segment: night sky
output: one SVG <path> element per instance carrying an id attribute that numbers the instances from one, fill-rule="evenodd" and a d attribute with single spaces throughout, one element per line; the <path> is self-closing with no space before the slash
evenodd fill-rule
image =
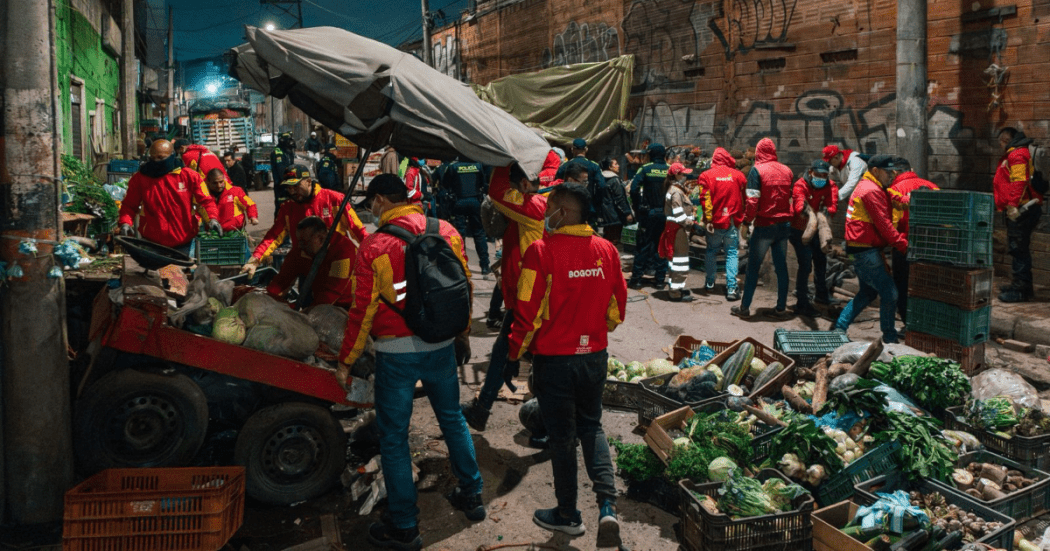
<path id="1" fill-rule="evenodd" d="M 286 14 L 277 6 L 260 4 L 258 0 L 230 0 L 218 3 L 213 0 L 168 0 L 168 5 L 174 6 L 174 42 L 176 59 L 182 61 L 219 55 L 228 49 L 245 42 L 243 30 L 245 24 L 262 27 L 271 22 L 279 28 L 293 28 L 296 24 L 296 18 Z M 422 36 L 421 0 L 302 0 L 304 26 L 335 26 L 394 46 Z M 466 8 L 468 0 L 430 0 L 430 11 L 435 12 L 443 10 L 448 22 L 458 19 L 461 10 Z M 149 21 L 149 27 L 166 29 L 167 19 L 163 21 Z M 295 14 L 295 7 L 287 5 Z"/>

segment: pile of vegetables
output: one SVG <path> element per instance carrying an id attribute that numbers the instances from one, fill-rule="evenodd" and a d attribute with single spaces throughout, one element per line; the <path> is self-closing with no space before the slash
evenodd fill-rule
<path id="1" fill-rule="evenodd" d="M 755 478 L 746 475 L 739 469 L 731 469 L 718 492 L 719 496 L 717 500 L 710 496 L 702 495 L 694 492 L 694 496 L 707 511 L 713 515 L 726 514 L 736 519 L 792 511 L 794 499 L 809 493 L 799 485 L 788 483 L 775 476 L 761 482 Z"/>
<path id="2" fill-rule="evenodd" d="M 897 356 L 891 363 L 873 362 L 869 372 L 869 376 L 885 383 L 911 397 L 923 408 L 936 410 L 960 405 L 964 403 L 971 390 L 970 378 L 963 372 L 958 362 L 930 356 Z"/>
<path id="3" fill-rule="evenodd" d="M 782 430 L 773 436 L 771 451 L 767 464 L 779 469 L 792 479 L 802 481 L 812 486 L 818 486 L 829 477 L 841 471 L 845 465 L 838 451 L 840 443 L 830 436 L 810 419 L 798 418 Z"/>
<path id="4" fill-rule="evenodd" d="M 242 229 L 237 230 L 224 231 L 221 235 L 218 231 L 212 230 L 200 232 L 199 235 L 204 238 L 211 239 L 229 239 L 242 238 L 246 236 L 247 232 Z"/>
<path id="5" fill-rule="evenodd" d="M 878 420 L 880 432 L 875 435 L 876 443 L 899 442 L 901 446 L 898 456 L 903 474 L 910 479 L 927 478 L 948 482 L 958 460 L 958 454 L 952 444 L 941 432 L 939 423 L 929 418 L 896 412 L 890 412 Z"/>
<path id="6" fill-rule="evenodd" d="M 658 392 L 680 403 L 695 403 L 727 392 L 733 396 L 742 396 L 748 393 L 747 381 L 751 381 L 751 388 L 757 388 L 771 380 L 785 368 L 779 361 L 768 365 L 755 355 L 755 346 L 745 341 L 721 366 L 699 359 L 706 356 L 707 349 L 713 352 L 705 343 L 689 357 L 680 362 L 678 372 L 666 385 L 656 388 Z M 663 381 L 658 380 L 651 383 L 657 384 Z"/>
<path id="7" fill-rule="evenodd" d="M 947 532 L 962 532 L 962 541 L 967 542 L 975 541 L 1002 528 L 1002 523 L 984 520 L 974 513 L 966 511 L 953 504 L 947 504 L 943 495 L 936 492 L 924 494 L 917 491 L 910 491 L 909 496 L 910 503 L 914 506 L 923 508 L 927 513 L 934 528 Z"/>
<path id="8" fill-rule="evenodd" d="M 992 501 L 1006 497 L 1010 493 L 1023 489 L 1040 481 L 1025 477 L 1023 472 L 990 462 L 972 462 L 964 468 L 955 469 L 952 475 L 952 482 L 957 489 L 964 491 L 971 496 L 984 501 Z"/>
<path id="9" fill-rule="evenodd" d="M 635 361 L 625 364 L 614 358 L 610 357 L 607 362 L 607 368 L 608 380 L 615 381 L 636 383 L 646 378 L 677 372 L 678 368 L 674 366 L 671 362 L 665 359 L 654 359 L 644 363 Z"/>
<path id="10" fill-rule="evenodd" d="M 674 448 L 668 457 L 667 476 L 673 480 L 685 478 L 700 482 L 709 480 L 710 476 L 709 469 L 712 461 L 720 457 L 726 457 L 738 464 L 745 464 L 750 458 L 752 454 L 750 425 L 740 422 L 742 418 L 737 414 L 724 410 L 707 414 L 697 414 L 690 418 L 680 430 L 672 430 L 669 435 L 674 439 Z"/>
<path id="11" fill-rule="evenodd" d="M 115 201 L 96 178 L 92 171 L 77 158 L 69 155 L 62 155 L 62 173 L 71 197 L 70 203 L 63 208 L 67 212 L 92 215 L 98 218 L 89 225 L 89 232 L 93 235 L 109 233 L 116 224 L 119 214 L 119 209 Z"/>
<path id="12" fill-rule="evenodd" d="M 628 479 L 641 482 L 664 474 L 665 467 L 659 458 L 646 444 L 628 444 L 615 439 L 610 439 L 609 443 L 617 450 L 616 463 L 621 474 Z"/>
<path id="13" fill-rule="evenodd" d="M 1008 396 L 996 396 L 985 400 L 972 400 L 967 403 L 964 409 L 966 421 L 976 428 L 987 430 L 1008 439 L 1014 435 L 1029 437 L 1050 434 L 1050 417 L 1040 409 L 1020 407 Z"/>

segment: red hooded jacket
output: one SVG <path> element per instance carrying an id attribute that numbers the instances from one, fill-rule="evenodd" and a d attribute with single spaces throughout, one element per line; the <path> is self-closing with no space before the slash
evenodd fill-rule
<path id="1" fill-rule="evenodd" d="M 804 231 L 807 221 L 807 217 L 804 213 L 805 204 L 808 202 L 813 211 L 817 212 L 822 208 L 826 207 L 829 215 L 834 215 L 837 211 L 838 188 L 829 178 L 824 187 L 819 189 L 812 186 L 803 176 L 794 183 L 792 199 L 792 211 L 794 215 L 792 222 L 792 228 Z"/>
<path id="2" fill-rule="evenodd" d="M 845 223 L 845 236 L 848 247 L 871 248 L 882 248 L 890 244 L 904 254 L 907 250 L 907 239 L 897 231 L 892 222 L 892 213 L 889 196 L 880 183 L 870 172 L 866 172 L 850 198 Z"/>
<path id="3" fill-rule="evenodd" d="M 747 198 L 745 221 L 749 222 L 754 220 L 757 227 L 768 226 L 789 221 L 792 217 L 792 187 L 794 178 L 791 169 L 777 161 L 776 149 L 772 139 L 764 138 L 756 144 L 755 165 L 748 177 L 746 194 Z"/>
<path id="4" fill-rule="evenodd" d="M 703 208 L 704 220 L 713 224 L 716 229 L 728 229 L 730 225 L 739 226 L 743 221 L 745 212 L 744 203 L 744 194 L 747 180 L 743 173 L 736 169 L 736 161 L 728 151 L 720 147 L 713 152 L 711 167 L 700 175 L 698 180 L 703 198 Z"/>
<path id="5" fill-rule="evenodd" d="M 538 194 L 523 194 L 510 186 L 509 166 L 493 169 L 489 187 L 489 195 L 496 209 L 507 218 L 508 224 L 503 237 L 503 252 L 501 260 L 501 285 L 505 305 L 508 310 L 514 309 L 516 302 L 516 293 L 523 254 L 532 243 L 543 236 L 547 198 Z"/>
<path id="6" fill-rule="evenodd" d="M 546 188 L 555 186 L 563 182 L 560 180 L 556 179 L 556 174 L 561 164 L 561 157 L 553 150 L 548 152 L 539 175 L 540 188 Z"/>
<path id="7" fill-rule="evenodd" d="M 217 168 L 221 170 L 227 182 L 231 182 L 226 169 L 220 158 L 210 151 L 205 145 L 194 144 L 187 147 L 186 151 L 181 158 L 184 165 L 189 168 L 198 172 L 202 179 L 206 179 L 208 173 L 212 170 Z"/>
<path id="8" fill-rule="evenodd" d="M 215 201 L 206 188 L 204 182 L 195 171 L 177 168 L 165 176 L 158 178 L 151 178 L 138 171 L 129 179 L 127 192 L 119 210 L 118 225 L 132 225 L 135 214 L 139 216 L 138 230 L 145 239 L 167 247 L 178 247 L 186 244 L 197 235 L 199 224 L 195 211 L 197 205 L 203 207 L 205 221 L 218 218 L 218 214 Z"/>
<path id="9" fill-rule="evenodd" d="M 940 190 L 937 185 L 927 180 L 920 178 L 912 171 L 901 173 L 894 181 L 888 191 L 893 210 L 892 219 L 894 224 L 900 233 L 906 238 L 908 233 L 909 223 L 909 209 L 911 193 L 917 189 L 924 189 Z"/>
<path id="10" fill-rule="evenodd" d="M 260 260 L 272 254 L 283 242 L 286 236 L 290 236 L 293 247 L 297 244 L 296 228 L 299 222 L 309 216 L 318 216 L 331 228 L 344 196 L 342 193 L 322 188 L 315 181 L 313 195 L 307 203 L 301 203 L 290 199 L 282 203 L 275 215 L 273 226 L 269 229 L 253 253 L 252 258 Z M 368 233 L 353 208 L 347 208 L 343 219 L 339 221 L 338 231 L 360 243 L 364 240 Z"/>

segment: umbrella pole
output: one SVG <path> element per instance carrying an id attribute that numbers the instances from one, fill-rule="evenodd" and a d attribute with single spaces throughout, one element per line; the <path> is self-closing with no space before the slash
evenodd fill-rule
<path id="1" fill-rule="evenodd" d="M 330 243 L 341 219 L 345 213 L 352 196 L 352 191 L 363 177 L 363 172 L 367 162 L 360 162 L 358 166 L 350 185 L 336 214 L 333 225 L 329 230 L 319 252 L 314 256 L 311 268 L 301 285 L 296 306 L 299 310 L 309 305 L 312 301 L 311 290 L 314 281 L 326 256 Z M 366 148 L 363 159 L 367 161 L 372 151 L 371 148 Z"/>

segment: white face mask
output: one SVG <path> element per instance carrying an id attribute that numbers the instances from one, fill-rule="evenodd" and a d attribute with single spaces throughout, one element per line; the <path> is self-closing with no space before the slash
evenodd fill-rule
<path id="1" fill-rule="evenodd" d="M 370 207 L 370 211 L 375 219 L 379 219 L 382 211 L 379 207 L 378 201 L 378 197 L 374 198 Z"/>
<path id="2" fill-rule="evenodd" d="M 562 213 L 563 209 L 559 208 L 549 215 L 545 217 L 544 222 L 544 226 L 546 233 L 551 233 L 553 232 L 558 228 L 552 227 L 552 220 L 555 214 Z"/>

